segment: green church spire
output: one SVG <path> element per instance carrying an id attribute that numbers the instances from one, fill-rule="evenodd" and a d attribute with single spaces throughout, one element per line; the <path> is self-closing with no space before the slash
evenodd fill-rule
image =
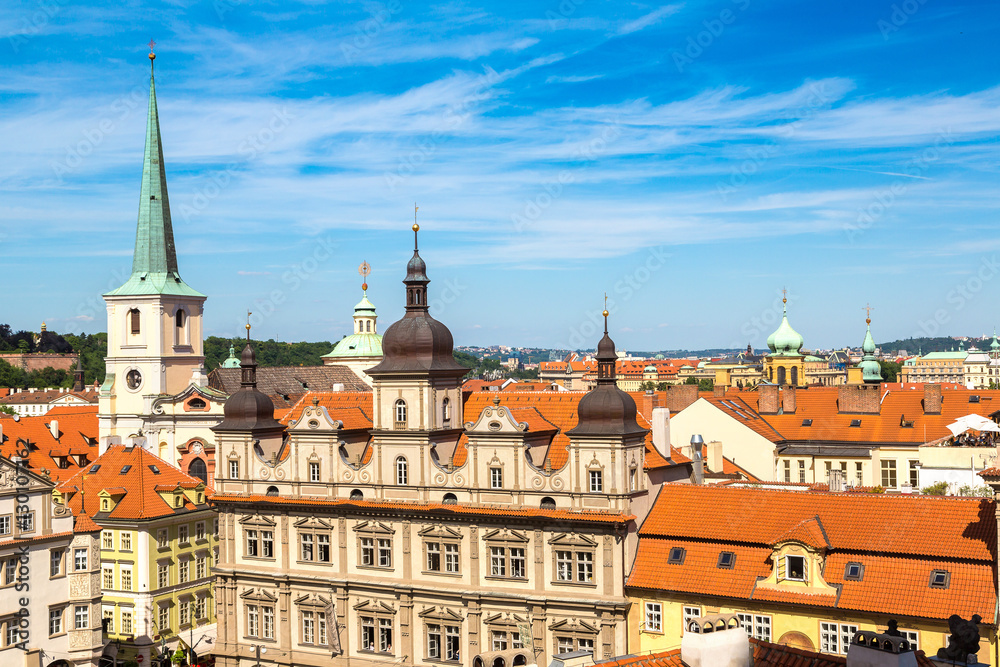
<path id="1" fill-rule="evenodd" d="M 167 185 L 158 117 L 153 70 L 155 55 L 152 51 L 149 55 L 151 66 L 149 99 L 145 148 L 135 248 L 133 258 L 132 274 L 127 282 L 108 295 L 143 295 L 160 294 L 204 296 L 184 283 L 179 275 L 168 198 Z"/>

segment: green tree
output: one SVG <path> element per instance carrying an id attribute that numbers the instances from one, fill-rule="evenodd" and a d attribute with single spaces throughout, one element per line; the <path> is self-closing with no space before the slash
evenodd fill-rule
<path id="1" fill-rule="evenodd" d="M 878 362 L 881 368 L 881 374 L 883 382 L 893 382 L 900 381 L 896 378 L 901 378 L 901 363 L 889 360 L 879 360 Z"/>
<path id="2" fill-rule="evenodd" d="M 921 493 L 924 495 L 943 496 L 947 494 L 948 482 L 941 481 L 923 488 L 921 489 Z"/>

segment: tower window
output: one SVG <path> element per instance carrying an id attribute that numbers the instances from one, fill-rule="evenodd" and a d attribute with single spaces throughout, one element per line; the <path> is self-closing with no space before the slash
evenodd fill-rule
<path id="1" fill-rule="evenodd" d="M 368 320 L 365 322 L 366 332 L 371 332 L 371 322 L 372 321 Z"/>
<path id="2" fill-rule="evenodd" d="M 399 398 L 394 405 L 395 428 L 405 428 L 407 419 L 407 409 L 405 401 Z"/>
<path id="3" fill-rule="evenodd" d="M 451 420 L 450 409 L 450 401 L 448 398 L 444 398 L 442 404 L 442 414 L 443 422 L 447 423 Z"/>
<path id="4" fill-rule="evenodd" d="M 175 316 L 176 326 L 178 329 L 182 329 L 185 324 L 185 314 L 183 310 L 178 310 Z"/>
<path id="5" fill-rule="evenodd" d="M 401 456 L 396 458 L 396 481 L 397 485 L 408 485 L 408 467 L 406 459 Z"/>
<path id="6" fill-rule="evenodd" d="M 140 313 L 138 309 L 133 308 L 129 312 L 130 331 L 132 335 L 138 335 L 140 332 Z"/>

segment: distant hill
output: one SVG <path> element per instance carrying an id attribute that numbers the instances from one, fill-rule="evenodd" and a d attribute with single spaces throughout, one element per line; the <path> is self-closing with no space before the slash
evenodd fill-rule
<path id="1" fill-rule="evenodd" d="M 950 337 L 941 337 L 925 338 L 911 338 L 903 340 L 897 340 L 878 344 L 884 355 L 896 354 L 899 350 L 905 350 L 908 354 L 915 355 L 919 352 L 924 353 L 957 350 L 960 342 Z M 965 343 L 965 348 L 974 346 L 981 350 L 987 349 L 991 339 L 971 340 Z"/>

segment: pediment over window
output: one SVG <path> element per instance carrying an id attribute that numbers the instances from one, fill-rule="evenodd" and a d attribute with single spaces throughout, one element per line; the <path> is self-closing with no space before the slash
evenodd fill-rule
<path id="1" fill-rule="evenodd" d="M 259 589 L 247 588 L 238 596 L 242 599 L 247 600 L 251 600 L 268 603 L 273 603 L 277 601 L 277 596 L 263 589 Z"/>
<path id="2" fill-rule="evenodd" d="M 529 542 L 529 538 L 522 533 L 507 529 L 497 529 L 483 534 L 483 540 L 488 541 L 500 541 L 525 543 Z"/>
<path id="3" fill-rule="evenodd" d="M 519 624 L 523 624 L 528 622 L 527 618 L 516 614 L 506 612 L 504 613 L 498 613 L 491 616 L 487 616 L 484 620 L 484 623 L 489 626 L 516 626 Z"/>
<path id="4" fill-rule="evenodd" d="M 452 609 L 441 607 L 428 607 L 418 613 L 418 616 L 425 619 L 430 619 L 453 622 L 460 622 L 465 619 L 460 613 Z"/>
<path id="5" fill-rule="evenodd" d="M 425 537 L 431 537 L 460 540 L 463 537 L 461 532 L 452 528 L 439 525 L 435 525 L 433 526 L 429 526 L 418 532 L 418 535 Z"/>
<path id="6" fill-rule="evenodd" d="M 579 546 L 593 548 L 598 547 L 598 542 L 584 535 L 576 534 L 568 534 L 564 533 L 556 536 L 549 540 L 550 544 L 562 546 Z"/>
<path id="7" fill-rule="evenodd" d="M 246 526 L 261 526 L 273 528 L 276 524 L 276 522 L 268 517 L 258 514 L 246 515 L 239 519 L 239 523 Z"/>
<path id="8" fill-rule="evenodd" d="M 595 626 L 578 619 L 565 619 L 554 622 L 548 626 L 549 630 L 568 632 L 590 634 L 597 634 L 598 630 Z"/>
<path id="9" fill-rule="evenodd" d="M 307 528 L 314 529 L 331 530 L 333 529 L 333 525 L 322 519 L 312 516 L 301 519 L 293 524 L 295 528 Z"/>
<path id="10" fill-rule="evenodd" d="M 467 432 L 479 434 L 520 434 L 528 430 L 528 424 L 524 422 L 517 422 L 513 417 L 509 409 L 495 401 L 494 405 L 484 408 L 474 423 L 468 421 L 465 425 Z"/>
<path id="11" fill-rule="evenodd" d="M 365 521 L 356 525 L 353 530 L 357 532 L 361 532 L 379 534 L 393 534 L 394 530 L 388 525 L 381 522 L 373 522 Z"/>
<path id="12" fill-rule="evenodd" d="M 365 600 L 353 606 L 356 611 L 372 613 L 395 614 L 396 610 L 392 606 L 385 602 L 372 600 Z"/>
<path id="13" fill-rule="evenodd" d="M 299 606 L 321 608 L 325 609 L 332 605 L 329 598 L 314 594 L 306 594 L 294 600 L 295 604 Z"/>
<path id="14" fill-rule="evenodd" d="M 332 418 L 326 408 L 322 406 L 315 405 L 305 407 L 297 420 L 292 420 L 289 424 L 289 431 L 335 431 L 343 428 L 343 421 Z"/>

